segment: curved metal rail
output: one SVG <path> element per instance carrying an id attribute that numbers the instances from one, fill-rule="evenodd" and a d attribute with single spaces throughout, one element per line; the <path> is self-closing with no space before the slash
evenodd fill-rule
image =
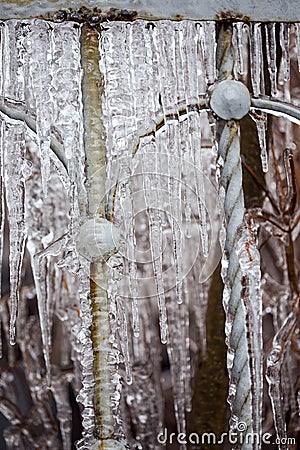
<path id="1" fill-rule="evenodd" d="M 251 107 L 258 109 L 276 116 L 281 117 L 288 118 L 292 122 L 300 126 L 300 108 L 295 105 L 272 99 L 266 97 L 264 98 L 251 98 Z"/>

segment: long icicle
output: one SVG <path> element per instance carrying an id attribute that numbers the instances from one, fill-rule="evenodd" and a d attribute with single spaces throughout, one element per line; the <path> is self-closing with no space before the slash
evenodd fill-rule
<path id="1" fill-rule="evenodd" d="M 3 256 L 4 234 L 5 211 L 4 194 L 4 156 L 4 140 L 5 128 L 4 121 L 1 120 L 0 123 L 0 273 L 2 273 L 2 260 Z M 1 277 L 0 278 L 0 299 L 2 294 L 2 290 Z M 1 342 L 1 337 L 0 340 Z"/>
<path id="2" fill-rule="evenodd" d="M 271 87 L 271 97 L 277 97 L 278 93 L 277 86 L 277 74 L 276 51 L 276 23 L 267 23 L 266 26 L 266 42 L 267 54 L 268 68 Z"/>
<path id="3" fill-rule="evenodd" d="M 10 298 L 9 302 L 10 308 L 10 340 L 11 344 L 15 344 L 16 324 L 17 313 L 19 298 L 19 291 L 21 275 L 21 270 L 25 246 L 25 180 L 23 174 L 23 167 L 25 156 L 25 139 L 24 126 L 23 125 L 8 125 L 5 133 L 4 160 L 4 176 L 6 197 L 6 201 L 8 212 L 10 243 L 10 253 L 9 257 L 10 273 Z"/>
<path id="4" fill-rule="evenodd" d="M 276 334 L 273 339 L 272 347 L 267 358 L 267 365 L 266 376 L 269 386 L 269 394 L 271 401 L 274 418 L 274 422 L 279 444 L 278 446 L 279 450 L 287 450 L 287 434 L 284 408 L 282 402 L 283 397 L 282 390 L 282 386 L 280 381 L 283 361 L 289 345 L 291 336 L 293 333 L 297 323 L 295 314 L 293 310 L 287 317 L 282 326 Z"/>
<path id="5" fill-rule="evenodd" d="M 2 275 L 3 248 L 4 250 L 4 235 L 5 213 L 4 190 L 4 169 L 3 165 L 4 159 L 4 137 L 5 129 L 4 122 L 0 119 L 0 272 Z M 1 329 L 2 328 L 0 319 L 0 358 L 2 358 L 3 354 L 2 336 Z M 0 276 L 0 298 L 2 298 L 2 276 Z"/>
<path id="6" fill-rule="evenodd" d="M 251 81 L 253 93 L 254 97 L 258 97 L 262 93 L 264 93 L 262 88 L 263 80 L 263 61 L 262 44 L 261 23 L 252 23 L 250 27 L 250 51 L 251 73 Z"/>

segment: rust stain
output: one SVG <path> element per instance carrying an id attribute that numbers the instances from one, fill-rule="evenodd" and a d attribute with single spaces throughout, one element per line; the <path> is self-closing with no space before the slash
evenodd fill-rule
<path id="1" fill-rule="evenodd" d="M 229 11 L 221 11 L 215 15 L 215 20 L 220 21 L 237 21 L 250 22 L 251 20 L 252 19 L 248 16 L 246 16 L 241 13 L 237 13 L 236 11 L 232 11 L 228 10 Z"/>
<path id="2" fill-rule="evenodd" d="M 131 21 L 135 19 L 138 15 L 137 11 L 121 9 L 112 8 L 107 11 L 103 12 L 101 9 L 97 8 L 90 9 L 84 6 L 77 10 L 70 9 L 66 10 L 59 10 L 54 13 L 50 13 L 47 15 L 47 19 L 55 21 L 55 22 L 72 21 L 80 23 L 86 23 L 91 26 L 95 26 L 101 23 L 109 21 Z"/>
<path id="3" fill-rule="evenodd" d="M 178 14 L 177 14 L 171 19 L 174 21 L 180 21 L 185 19 L 187 18 L 182 15 Z"/>
<path id="4" fill-rule="evenodd" d="M 35 2 L 32 0 L 6 0 L 6 3 L 11 4 L 19 5 L 20 6 L 29 5 Z"/>

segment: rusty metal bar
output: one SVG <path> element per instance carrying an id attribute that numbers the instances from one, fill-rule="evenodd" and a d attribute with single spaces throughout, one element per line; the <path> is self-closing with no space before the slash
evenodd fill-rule
<path id="1" fill-rule="evenodd" d="M 52 18 L 58 20 L 65 20 L 64 11 L 74 14 L 74 18 L 69 20 L 74 20 L 75 16 L 80 20 L 80 7 L 84 11 L 83 16 L 90 10 L 92 20 L 97 20 L 96 16 L 100 14 L 100 20 L 127 20 L 131 18 L 154 19 L 168 18 L 175 20 L 187 19 L 200 20 L 238 20 L 268 22 L 300 22 L 300 5 L 298 0 L 279 0 L 275 1 L 269 0 L 238 0 L 220 0 L 216 1 L 198 0 L 190 0 L 186 2 L 179 0 L 142 0 L 138 1 L 134 0 L 89 0 L 85 1 L 75 0 L 62 0 L 58 2 L 53 0 L 9 0 L 0 2 L 0 19 L 18 18 L 22 19 L 34 17 Z"/>

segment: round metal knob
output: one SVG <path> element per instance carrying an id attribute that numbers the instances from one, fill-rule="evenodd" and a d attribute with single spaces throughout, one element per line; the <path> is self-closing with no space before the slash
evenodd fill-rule
<path id="1" fill-rule="evenodd" d="M 210 101 L 210 106 L 217 116 L 225 120 L 229 120 L 234 119 L 238 120 L 245 116 L 249 112 L 250 106 L 250 95 L 248 90 L 244 84 L 238 81 L 226 80 L 219 83 L 216 87 L 212 93 Z"/>
<path id="2" fill-rule="evenodd" d="M 91 262 L 99 261 L 107 257 L 115 250 L 119 243 L 120 237 L 120 231 L 110 222 L 103 218 L 92 218 L 86 220 L 81 226 L 76 237 L 76 247 L 79 254 Z"/>

